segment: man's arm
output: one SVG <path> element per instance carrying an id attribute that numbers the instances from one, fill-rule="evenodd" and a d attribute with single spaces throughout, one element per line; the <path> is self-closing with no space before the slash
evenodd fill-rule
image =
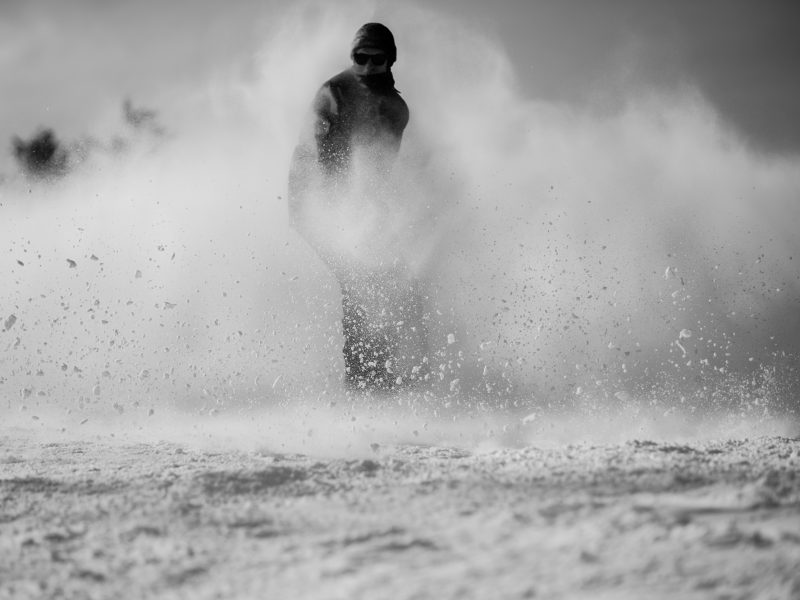
<path id="1" fill-rule="evenodd" d="M 328 240 L 326 244 L 325 227 L 329 224 L 314 220 L 313 207 L 325 202 L 325 186 L 330 165 L 326 163 L 326 157 L 323 149 L 330 146 L 330 139 L 339 115 L 336 99 L 328 82 L 320 88 L 314 99 L 311 110 L 300 140 L 293 153 L 290 166 L 288 189 L 288 206 L 290 223 L 326 264 L 336 273 L 341 270 L 337 253 L 332 250 Z"/>
<path id="2" fill-rule="evenodd" d="M 307 232 L 305 211 L 312 190 L 322 182 L 323 173 L 320 153 L 320 149 L 325 142 L 330 131 L 336 114 L 335 101 L 331 93 L 329 85 L 325 84 L 317 93 L 314 99 L 310 113 L 298 144 L 293 153 L 290 166 L 288 188 L 288 210 L 291 224 L 303 235 Z"/>

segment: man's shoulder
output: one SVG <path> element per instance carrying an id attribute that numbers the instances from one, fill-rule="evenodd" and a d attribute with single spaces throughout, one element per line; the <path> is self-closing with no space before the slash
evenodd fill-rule
<path id="1" fill-rule="evenodd" d="M 408 124 L 410 117 L 410 112 L 407 104 L 403 98 L 398 94 L 394 95 L 395 110 L 397 115 L 397 119 L 403 128 Z"/>
<path id="2" fill-rule="evenodd" d="M 319 88 L 315 96 L 313 104 L 314 110 L 318 111 L 331 109 L 332 106 L 339 102 L 344 88 L 348 88 L 355 79 L 350 70 L 347 69 L 325 81 Z"/>
<path id="3" fill-rule="evenodd" d="M 333 87 L 357 83 L 356 77 L 352 70 L 348 68 L 335 75 L 326 81 L 323 85 L 323 87 Z"/>

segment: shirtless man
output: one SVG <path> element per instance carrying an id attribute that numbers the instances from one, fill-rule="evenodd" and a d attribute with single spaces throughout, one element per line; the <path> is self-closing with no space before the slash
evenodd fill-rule
<path id="1" fill-rule="evenodd" d="M 418 283 L 407 274 L 401 258 L 384 230 L 391 216 L 385 205 L 389 190 L 386 185 L 409 118 L 408 106 L 395 88 L 391 68 L 396 60 L 397 52 L 392 32 L 381 23 L 367 23 L 357 31 L 351 46 L 352 65 L 323 84 L 314 98 L 310 122 L 293 155 L 289 178 L 289 211 L 292 224 L 334 273 L 342 290 L 345 378 L 351 388 L 386 390 L 409 384 L 420 377 L 425 352 L 423 307 Z"/>

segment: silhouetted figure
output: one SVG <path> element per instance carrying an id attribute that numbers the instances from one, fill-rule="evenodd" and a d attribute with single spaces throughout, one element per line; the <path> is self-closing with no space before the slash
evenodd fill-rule
<path id="1" fill-rule="evenodd" d="M 409 383 L 421 377 L 425 335 L 422 298 L 418 284 L 405 268 L 398 250 L 385 228 L 391 218 L 387 200 L 391 195 L 389 176 L 409 118 L 408 107 L 395 88 L 391 69 L 397 53 L 392 32 L 381 23 L 368 23 L 357 31 L 351 47 L 352 65 L 323 84 L 314 98 L 310 120 L 293 155 L 289 178 L 289 210 L 292 224 L 316 251 L 336 276 L 342 290 L 344 353 L 347 383 L 353 388 L 390 389 Z"/>
<path id="2" fill-rule="evenodd" d="M 125 122 L 135 129 L 138 130 L 146 131 L 158 137 L 162 136 L 166 133 L 164 127 L 158 123 L 158 114 L 155 110 L 143 108 L 135 108 L 129 98 L 123 101 L 123 114 Z"/>
<path id="3" fill-rule="evenodd" d="M 25 174 L 36 178 L 47 179 L 62 176 L 67 172 L 68 153 L 61 145 L 51 129 L 44 129 L 33 137 L 27 142 L 16 136 L 12 139 L 14 155 L 21 168 Z"/>

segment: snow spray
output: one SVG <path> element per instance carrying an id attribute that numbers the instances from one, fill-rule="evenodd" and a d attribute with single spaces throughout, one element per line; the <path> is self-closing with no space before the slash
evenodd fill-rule
<path id="1" fill-rule="evenodd" d="M 800 247 L 795 230 L 800 220 L 800 167 L 797 156 L 766 156 L 751 151 L 694 89 L 632 91 L 618 111 L 579 108 L 522 97 L 503 47 L 447 17 L 411 7 L 381 8 L 365 3 L 334 9 L 319 4 L 277 11 L 247 69 L 216 65 L 205 86 L 165 93 L 158 109 L 165 131 L 159 138 L 131 136 L 124 152 L 96 151 L 58 182 L 32 182 L 13 175 L 0 185 L 0 312 L 0 415 L 7 423 L 112 420 L 146 427 L 164 413 L 226 417 L 253 409 L 259 422 L 292 423 L 293 439 L 306 438 L 337 416 L 309 417 L 355 404 L 388 416 L 395 428 L 372 425 L 372 432 L 396 429 L 408 411 L 446 415 L 452 424 L 435 440 L 458 438 L 476 410 L 510 412 L 524 442 L 542 436 L 566 415 L 581 415 L 582 427 L 569 427 L 571 437 L 585 436 L 604 414 L 610 431 L 624 414 L 630 435 L 642 434 L 640 414 L 654 422 L 735 416 L 745 423 L 774 418 L 796 424 L 800 338 Z M 348 397 L 342 385 L 341 297 L 334 277 L 288 223 L 285 195 L 289 160 L 314 93 L 321 83 L 347 65 L 350 36 L 363 22 L 380 19 L 394 30 L 400 52 L 393 73 L 412 114 L 395 171 L 398 218 L 386 225 L 394 236 L 409 230 L 405 252 L 416 274 L 430 284 L 432 384 L 428 390 L 377 399 Z M 423 440 L 425 419 L 408 430 Z M 340 432 L 358 419 L 348 412 Z"/>

